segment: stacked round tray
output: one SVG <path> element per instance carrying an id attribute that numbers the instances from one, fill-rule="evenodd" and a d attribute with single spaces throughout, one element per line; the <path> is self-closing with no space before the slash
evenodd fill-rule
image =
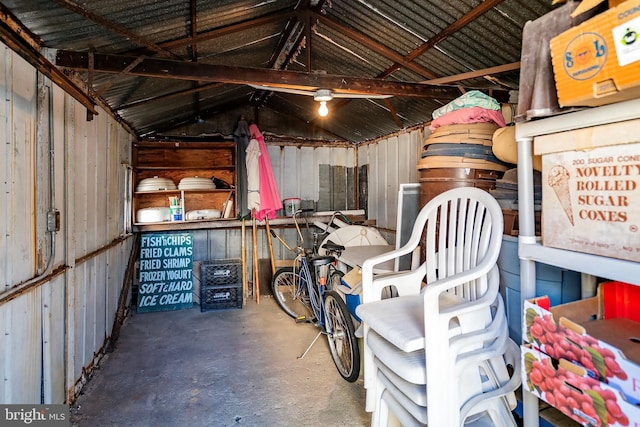
<path id="1" fill-rule="evenodd" d="M 194 177 L 186 177 L 180 180 L 178 185 L 178 189 L 183 190 L 215 190 L 216 187 L 212 180 L 208 178 L 201 178 L 196 176 Z"/>
<path id="2" fill-rule="evenodd" d="M 149 207 L 137 210 L 136 215 L 136 222 L 141 223 L 149 223 L 170 221 L 171 215 L 170 208 L 166 207 Z"/>
<path id="3" fill-rule="evenodd" d="M 146 178 L 141 180 L 138 184 L 136 188 L 137 192 L 151 191 L 168 190 L 176 190 L 176 185 L 171 179 L 155 176 L 152 178 Z"/>
<path id="4" fill-rule="evenodd" d="M 219 219 L 221 216 L 221 211 L 216 209 L 202 209 L 200 210 L 194 210 L 186 212 L 186 220 L 200 220 Z"/>

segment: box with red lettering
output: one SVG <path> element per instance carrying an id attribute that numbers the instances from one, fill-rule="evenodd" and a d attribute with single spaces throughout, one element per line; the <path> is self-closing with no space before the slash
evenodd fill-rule
<path id="1" fill-rule="evenodd" d="M 618 123 L 602 125 L 540 136 L 534 139 L 534 153 L 542 155 L 542 188 L 543 192 L 542 213 L 542 244 L 547 246 L 640 262 L 640 131 L 640 120 L 636 119 Z"/>

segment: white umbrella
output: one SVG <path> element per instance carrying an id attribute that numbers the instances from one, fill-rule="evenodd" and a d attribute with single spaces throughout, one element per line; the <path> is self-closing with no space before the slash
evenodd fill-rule
<path id="1" fill-rule="evenodd" d="M 256 212 L 260 210 L 260 181 L 259 160 L 261 153 L 258 141 L 252 137 L 246 150 L 247 187 L 247 207 L 250 211 L 254 211 Z"/>

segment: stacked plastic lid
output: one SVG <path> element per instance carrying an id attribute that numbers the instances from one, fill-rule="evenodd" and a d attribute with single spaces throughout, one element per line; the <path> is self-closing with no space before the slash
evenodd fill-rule
<path id="1" fill-rule="evenodd" d="M 146 223 L 163 222 L 170 221 L 171 215 L 170 208 L 166 207 L 150 207 L 139 209 L 136 213 L 136 222 L 141 223 Z"/>
<path id="2" fill-rule="evenodd" d="M 517 168 L 513 168 L 506 171 L 501 179 L 496 179 L 495 189 L 490 189 L 489 191 L 497 200 L 503 209 L 516 210 L 518 209 L 518 189 Z M 541 175 L 539 171 L 534 171 L 534 204 L 535 210 L 540 210 L 542 197 Z"/>
<path id="3" fill-rule="evenodd" d="M 212 180 L 208 178 L 203 178 L 195 176 L 196 177 L 186 177 L 181 179 L 178 185 L 178 189 L 183 190 L 212 190 L 216 189 L 216 186 Z"/>
<path id="4" fill-rule="evenodd" d="M 138 184 L 136 188 L 137 192 L 151 191 L 170 190 L 176 190 L 176 185 L 171 179 L 155 176 L 152 178 L 146 178 L 141 180 Z"/>
<path id="5" fill-rule="evenodd" d="M 465 124 L 453 124 L 437 127 L 425 141 L 423 148 L 419 167 L 426 168 L 469 168 L 502 171 L 507 170 L 509 166 L 497 158 L 492 151 L 492 141 L 494 132 L 501 127 L 494 123 L 469 123 Z"/>
<path id="6" fill-rule="evenodd" d="M 186 212 L 186 220 L 196 220 L 219 219 L 221 216 L 221 211 L 216 209 L 203 209 L 199 210 L 194 210 Z"/>

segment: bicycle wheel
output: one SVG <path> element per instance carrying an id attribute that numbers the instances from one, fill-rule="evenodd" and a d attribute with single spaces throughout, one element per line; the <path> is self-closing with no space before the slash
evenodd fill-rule
<path id="1" fill-rule="evenodd" d="M 325 308 L 325 320 L 328 340 L 332 357 L 340 375 L 348 382 L 355 382 L 359 376 L 360 368 L 360 353 L 351 316 L 340 294 L 335 291 L 328 291 L 324 294 Z"/>
<path id="2" fill-rule="evenodd" d="M 294 318 L 306 317 L 310 318 L 312 312 L 310 308 L 309 298 L 307 293 L 308 285 L 298 272 L 299 270 L 294 271 L 293 267 L 285 267 L 277 270 L 272 280 L 272 292 L 279 306 L 290 316 Z"/>
<path id="3" fill-rule="evenodd" d="M 329 278 L 327 282 L 327 290 L 336 290 L 338 286 L 342 283 L 341 281 L 344 274 L 342 271 L 338 270 L 333 267 L 331 267 Z"/>

